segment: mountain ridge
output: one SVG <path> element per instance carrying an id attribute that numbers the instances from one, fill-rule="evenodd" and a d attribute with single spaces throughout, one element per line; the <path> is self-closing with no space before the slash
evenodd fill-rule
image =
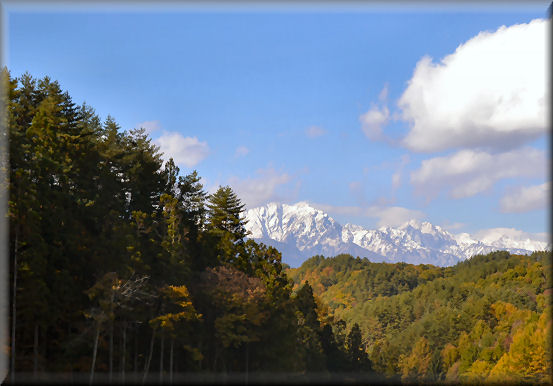
<path id="1" fill-rule="evenodd" d="M 292 205 L 273 202 L 265 205 L 247 210 L 245 214 L 246 228 L 250 233 L 250 238 L 279 249 L 283 256 L 283 261 L 291 266 L 298 266 L 309 257 L 316 255 L 323 255 L 329 257 L 344 253 L 367 258 L 375 262 L 430 264 L 441 266 L 450 266 L 478 254 L 484 254 L 497 250 L 504 250 L 518 254 L 529 254 L 536 250 L 543 250 L 551 247 L 545 242 L 524 237 L 530 235 L 523 232 L 507 228 L 496 228 L 482 235 L 481 239 L 467 233 L 453 234 L 436 225 L 423 221 L 411 220 L 397 227 L 386 226 L 375 229 L 369 229 L 362 226 L 348 223 L 343 226 L 322 210 L 317 209 L 304 201 Z"/>

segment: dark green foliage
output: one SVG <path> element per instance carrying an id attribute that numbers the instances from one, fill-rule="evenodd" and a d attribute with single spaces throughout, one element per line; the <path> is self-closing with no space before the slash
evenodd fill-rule
<path id="1" fill-rule="evenodd" d="M 90 381 L 103 372 L 111 377 L 132 373 L 141 380 L 162 369 L 168 377 L 175 371 L 256 372 L 277 371 L 300 372 L 350 369 L 342 331 L 335 337 L 333 322 L 308 286 L 294 296 L 278 250 L 245 239 L 244 205 L 230 187 L 222 187 L 208 198 L 195 171 L 183 177 L 172 159 L 164 163 L 157 148 L 143 130 L 124 131 L 110 115 L 103 122 L 89 105 L 76 106 L 58 84 L 47 78 L 36 80 L 28 74 L 13 80 L 7 71 L 2 72 L 2 81 L 6 88 L 10 145 L 9 221 L 10 227 L 10 282 L 15 284 L 15 313 L 12 317 L 15 372 L 72 372 L 90 374 Z"/>
<path id="2" fill-rule="evenodd" d="M 245 238 L 247 234 L 245 227 L 246 221 L 241 217 L 245 206 L 240 200 L 229 186 L 219 188 L 213 195 L 209 196 L 207 205 L 208 211 L 208 228 L 230 233 L 232 242 L 239 242 Z"/>
<path id="3" fill-rule="evenodd" d="M 346 345 L 347 351 L 347 355 L 352 371 L 367 371 L 371 370 L 369 358 L 363 345 L 361 331 L 359 325 L 356 323 L 354 323 L 349 334 L 348 333 Z"/>
<path id="4" fill-rule="evenodd" d="M 325 360 L 322 342 L 321 341 L 321 327 L 317 315 L 317 306 L 314 299 L 312 289 L 309 283 L 305 283 L 296 294 L 295 302 L 297 311 L 296 312 L 298 323 L 298 345 L 301 349 L 302 355 L 305 365 L 306 371 L 322 371 L 325 367 Z"/>

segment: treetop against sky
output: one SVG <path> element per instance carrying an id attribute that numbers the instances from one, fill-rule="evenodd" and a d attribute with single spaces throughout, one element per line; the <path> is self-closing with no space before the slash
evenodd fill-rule
<path id="1" fill-rule="evenodd" d="M 550 80 L 547 63 L 548 35 L 547 2 L 523 6 L 425 7 L 421 9 L 369 5 L 355 7 L 321 6 L 258 8 L 250 12 L 243 8 L 160 7 L 72 8 L 63 11 L 55 7 L 7 6 L 6 64 L 14 77 L 29 71 L 34 77 L 50 76 L 78 102 L 90 104 L 104 120 L 110 113 L 124 130 L 144 127 L 167 158 L 172 156 L 184 175 L 196 168 L 209 192 L 228 183 L 249 208 L 272 201 L 291 203 L 304 200 L 327 211 L 341 223 L 351 222 L 366 226 L 395 225 L 413 218 L 432 222 L 456 233 L 501 227 L 536 233 L 547 231 L 547 199 L 550 188 L 547 143 Z"/>

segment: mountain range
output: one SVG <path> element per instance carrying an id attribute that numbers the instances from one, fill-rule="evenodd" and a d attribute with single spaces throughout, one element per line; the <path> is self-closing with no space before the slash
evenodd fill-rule
<path id="1" fill-rule="evenodd" d="M 249 237 L 257 241 L 277 248 L 282 254 L 284 263 L 296 267 L 311 256 L 318 255 L 329 257 L 344 253 L 366 258 L 374 262 L 403 262 L 415 264 L 431 264 L 439 266 L 450 266 L 478 254 L 485 254 L 497 250 L 505 250 L 517 254 L 529 254 L 537 250 L 551 249 L 551 245 L 529 234 L 508 228 L 495 228 L 487 232 L 471 235 L 467 233 L 453 234 L 431 223 L 412 220 L 397 227 L 386 226 L 375 229 L 367 229 L 359 225 L 347 224 L 343 226 L 327 214 L 305 202 L 292 205 L 273 203 L 247 210 L 245 216 L 247 221 L 246 228 L 250 233 Z"/>

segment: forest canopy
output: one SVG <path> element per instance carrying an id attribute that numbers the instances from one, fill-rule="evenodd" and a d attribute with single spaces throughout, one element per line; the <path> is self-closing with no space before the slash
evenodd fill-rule
<path id="1" fill-rule="evenodd" d="M 308 281 L 322 304 L 328 305 L 330 314 L 350 325 L 356 322 L 361 328 L 365 348 L 375 371 L 408 382 L 515 382 L 546 383 L 551 381 L 551 252 L 534 252 L 531 256 L 509 254 L 503 250 L 485 255 L 477 255 L 452 267 L 444 268 L 426 265 L 375 263 L 348 255 L 342 255 L 331 258 L 316 256 L 306 261 L 301 267 L 287 270 L 297 287 Z"/>
<path id="2" fill-rule="evenodd" d="M 287 372 L 291 373 L 320 372 L 329 369 L 370 371 L 370 364 L 361 349 L 358 327 L 345 331 L 350 339 L 337 342 L 332 330 L 324 327 L 332 321 L 321 317 L 309 284 L 295 294 L 282 266 L 280 253 L 276 249 L 248 240 L 243 215 L 244 205 L 229 186 L 223 186 L 210 196 L 205 190 L 196 171 L 183 175 L 171 158 L 166 162 L 143 129 L 123 131 L 112 116 L 100 119 L 91 106 L 76 104 L 57 82 L 47 78 L 37 79 L 28 74 L 13 79 L 5 68 L 2 72 L 9 143 L 9 248 L 11 295 L 10 365 L 11 377 L 18 373 L 39 373 L 89 374 L 89 381 L 94 381 L 102 373 L 112 379 L 153 379 L 171 379 L 177 372 L 224 373 Z"/>

